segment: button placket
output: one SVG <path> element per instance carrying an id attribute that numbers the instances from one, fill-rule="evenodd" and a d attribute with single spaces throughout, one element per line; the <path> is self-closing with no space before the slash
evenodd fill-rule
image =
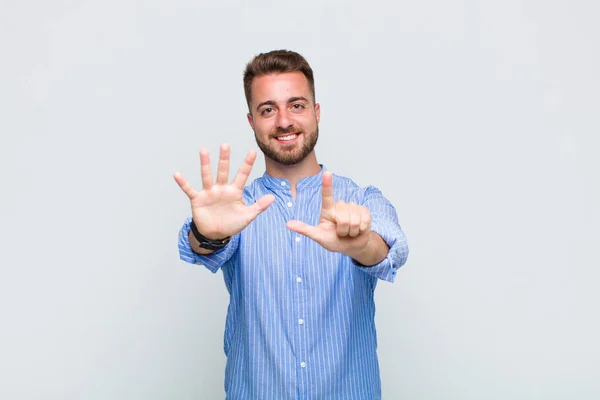
<path id="1" fill-rule="evenodd" d="M 297 286 L 294 291 L 296 295 L 294 313 L 289 316 L 296 315 L 296 322 L 295 336 L 297 339 L 297 361 L 303 376 L 307 366 L 306 358 L 307 356 L 307 329 L 306 321 L 300 316 L 305 316 L 307 296 L 305 284 L 299 285 L 304 282 L 303 279 L 305 273 L 304 260 L 306 256 L 303 250 L 303 244 L 302 235 L 294 232 L 290 230 L 292 242 L 293 266 L 292 279 L 295 279 Z M 301 202 L 302 193 L 296 191 L 296 199 L 293 199 L 290 192 L 286 194 L 287 200 L 282 204 L 290 219 L 298 220 L 302 220 L 302 215 L 299 215 L 299 208 L 295 206 Z M 303 393 L 306 384 L 305 377 L 300 376 L 299 388 Z M 287 185 L 282 182 L 282 186 L 286 186 L 286 192 L 287 192 Z"/>

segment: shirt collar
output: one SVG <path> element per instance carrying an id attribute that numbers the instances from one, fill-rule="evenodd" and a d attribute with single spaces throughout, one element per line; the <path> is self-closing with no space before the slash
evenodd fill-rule
<path id="1" fill-rule="evenodd" d="M 328 169 L 322 164 L 318 165 L 322 168 L 318 174 L 302 178 L 298 182 L 296 186 L 296 190 L 312 187 L 322 187 L 322 177 L 323 173 Z M 269 175 L 265 172 L 262 177 L 262 180 L 265 186 L 273 190 L 289 190 L 290 186 L 290 182 L 286 179 L 282 178 L 276 178 Z"/>

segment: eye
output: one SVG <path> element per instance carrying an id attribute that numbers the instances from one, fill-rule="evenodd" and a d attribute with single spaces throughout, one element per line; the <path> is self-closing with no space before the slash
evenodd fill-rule
<path id="1" fill-rule="evenodd" d="M 298 103 L 294 104 L 293 103 L 292 108 L 295 110 L 301 110 L 305 108 L 306 107 L 302 104 Z"/>
<path id="2" fill-rule="evenodd" d="M 265 115 L 273 111 L 273 109 L 271 108 L 266 108 L 261 111 L 261 115 Z"/>

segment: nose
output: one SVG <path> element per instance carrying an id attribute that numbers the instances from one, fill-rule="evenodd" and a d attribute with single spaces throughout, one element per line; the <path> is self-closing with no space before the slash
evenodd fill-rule
<path id="1" fill-rule="evenodd" d="M 281 129 L 286 129 L 290 128 L 293 124 L 292 118 L 286 109 L 282 109 L 278 111 L 277 122 L 277 127 Z"/>

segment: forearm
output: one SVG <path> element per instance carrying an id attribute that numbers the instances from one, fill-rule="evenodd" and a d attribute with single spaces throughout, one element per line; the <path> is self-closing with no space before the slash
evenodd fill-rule
<path id="1" fill-rule="evenodd" d="M 363 266 L 373 266 L 379 263 L 386 258 L 390 249 L 387 244 L 380 235 L 372 231 L 370 233 L 371 236 L 366 246 L 358 252 L 347 254 L 349 256 L 359 264 Z"/>

